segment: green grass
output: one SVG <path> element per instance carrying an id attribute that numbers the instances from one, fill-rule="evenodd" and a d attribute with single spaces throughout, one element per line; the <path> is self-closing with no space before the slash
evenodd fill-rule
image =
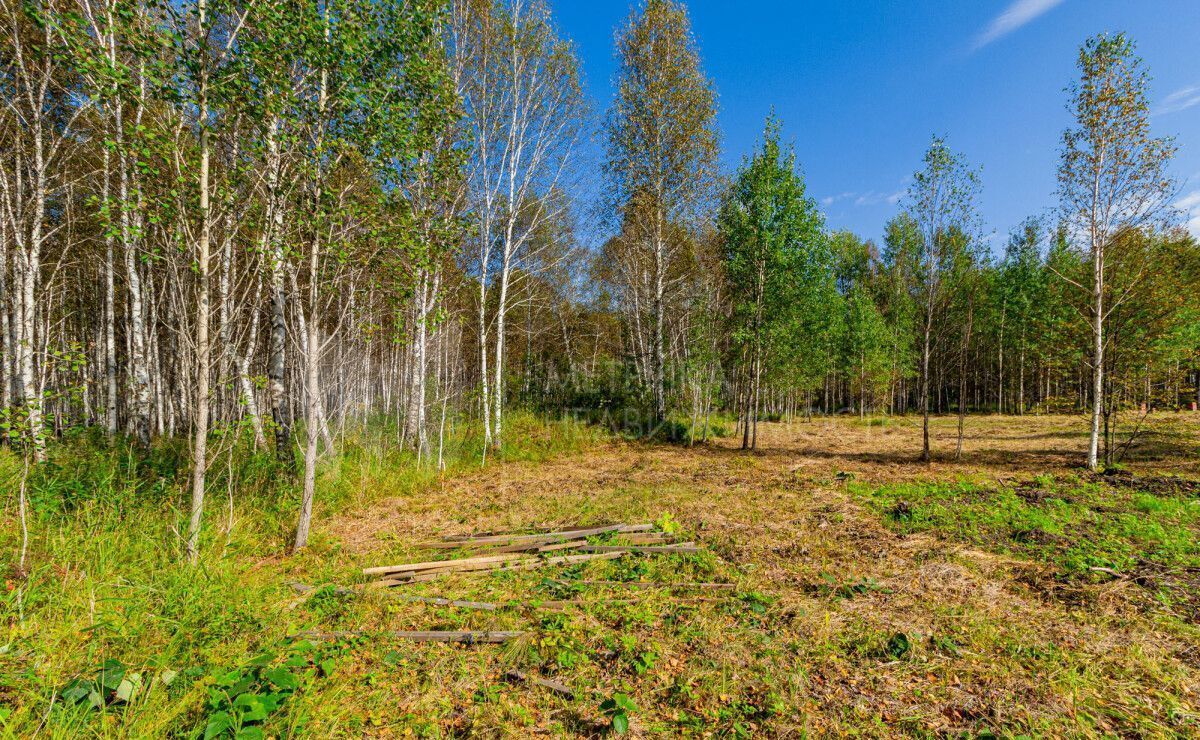
<path id="1" fill-rule="evenodd" d="M 895 484 L 876 488 L 856 483 L 848 483 L 849 490 L 880 514 L 894 530 L 905 534 L 929 532 L 996 551 L 1051 564 L 1063 578 L 1090 581 L 1110 580 L 1114 574 L 1133 577 L 1149 589 L 1160 603 L 1195 608 L 1200 602 L 1194 570 L 1200 568 L 1200 499 L 1182 493 L 1150 492 L 1127 485 L 1116 486 L 1099 479 L 1040 477 L 1031 481 L 1007 485 L 972 482 L 919 482 Z"/>
<path id="2" fill-rule="evenodd" d="M 187 449 L 182 443 L 163 444 L 143 456 L 88 434 L 51 447 L 48 462 L 35 468 L 29 481 L 31 539 L 28 576 L 7 572 L 0 596 L 0 615 L 7 628 L 0 649 L 0 732 L 25 736 L 41 726 L 49 736 L 121 735 L 135 737 L 201 733 L 213 715 L 233 709 L 223 691 L 241 686 L 231 673 L 254 672 L 254 686 L 242 692 L 259 696 L 281 716 L 273 730 L 286 735 L 323 711 L 304 702 L 313 684 L 332 683 L 321 664 L 333 659 L 312 648 L 299 657 L 284 636 L 304 629 L 358 621 L 352 610 L 317 599 L 299 609 L 288 578 L 318 583 L 346 576 L 349 564 L 319 525 L 331 513 L 353 511 L 383 497 L 417 495 L 446 475 L 479 466 L 480 439 L 461 428 L 447 445 L 447 473 L 439 473 L 432 464 L 417 465 L 413 455 L 379 443 L 379 431 L 351 436 L 336 454 L 323 458 L 319 472 L 315 537 L 308 552 L 286 556 L 298 509 L 297 482 L 266 453 L 218 441 L 211 465 L 200 563 L 193 568 L 181 562 L 187 513 Z M 582 425 L 516 414 L 509 419 L 505 460 L 543 460 L 593 444 L 600 432 Z M 14 564 L 20 536 L 15 503 L 20 461 L 8 450 L 0 451 L 5 513 L 0 525 L 0 551 Z M 120 685 L 116 667 L 137 679 L 128 701 L 89 701 L 84 690 L 106 679 Z M 294 674 L 296 686 L 281 687 L 258 675 L 278 669 Z M 247 668 L 247 662 L 264 652 L 273 655 L 262 666 Z"/>

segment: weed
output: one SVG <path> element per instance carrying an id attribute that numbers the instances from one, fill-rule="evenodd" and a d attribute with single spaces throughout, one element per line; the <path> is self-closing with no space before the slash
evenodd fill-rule
<path id="1" fill-rule="evenodd" d="M 599 709 L 609 720 L 612 731 L 618 734 L 623 734 L 629 730 L 630 715 L 637 711 L 637 707 L 629 697 L 622 693 L 616 693 L 601 703 Z"/>

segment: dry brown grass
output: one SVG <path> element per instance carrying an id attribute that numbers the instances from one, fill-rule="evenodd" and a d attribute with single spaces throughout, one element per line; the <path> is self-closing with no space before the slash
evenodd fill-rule
<path id="1" fill-rule="evenodd" d="M 595 697 L 623 687 L 640 704 L 634 727 L 644 734 L 684 732 L 675 721 L 680 710 L 705 719 L 715 733 L 743 731 L 766 736 L 997 733 L 1165 736 L 1196 733 L 1200 638 L 1192 626 L 1140 607 L 1131 582 L 1062 584 L 1048 565 L 924 534 L 900 536 L 846 491 L 845 479 L 875 485 L 899 481 L 1027 479 L 1039 474 L 1083 475 L 1079 467 L 1086 441 L 1082 417 L 972 417 L 962 461 L 952 461 L 955 419 L 937 419 L 934 429 L 938 458 L 931 464 L 918 463 L 919 431 L 914 419 L 892 419 L 882 428 L 847 419 L 761 425 L 758 452 L 742 453 L 730 438 L 695 448 L 615 442 L 551 462 L 504 464 L 444 482 L 438 490 L 414 499 L 384 501 L 330 523 L 329 534 L 362 565 L 410 554 L 413 543 L 439 535 L 607 521 L 644 521 L 668 511 L 721 558 L 721 574 L 736 579 L 741 593 L 764 593 L 773 602 L 763 621 L 747 621 L 734 610 L 701 611 L 687 623 L 704 634 L 685 637 L 661 620 L 628 629 L 659 647 L 655 668 L 634 678 L 594 653 L 585 668 L 558 670 L 558 678 L 590 689 L 568 704 L 532 687 L 508 687 L 499 705 L 519 712 L 477 706 L 471 694 L 495 669 L 495 655 L 459 652 L 441 668 L 457 680 L 421 682 L 427 691 L 400 695 L 380 727 L 398 728 L 416 717 L 445 732 L 488 734 L 585 734 L 594 730 Z M 1163 415 L 1131 454 L 1130 468 L 1141 474 L 1197 475 L 1200 416 Z M 593 647 L 623 624 L 619 616 L 584 614 L 574 626 Z M 770 693 L 781 708 L 726 721 L 720 706 L 762 705 Z M 901 633 L 914 644 L 903 660 L 889 657 L 880 646 Z M 476 582 L 455 581 L 422 591 L 447 595 L 446 588 L 478 589 Z M 867 584 L 846 596 L 837 588 Z M 530 579 L 500 588 L 529 588 Z"/>

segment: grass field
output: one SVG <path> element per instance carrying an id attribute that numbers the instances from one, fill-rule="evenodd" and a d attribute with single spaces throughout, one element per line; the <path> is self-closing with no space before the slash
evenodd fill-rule
<path id="1" fill-rule="evenodd" d="M 1120 470 L 1098 477 L 1080 469 L 1086 424 L 1080 417 L 971 417 L 963 460 L 918 464 L 919 430 L 912 419 L 835 419 L 760 426 L 761 451 L 742 454 L 731 438 L 694 448 L 614 440 L 585 427 L 525 419 L 513 458 L 480 469 L 463 454 L 444 476 L 414 472 L 409 459 L 376 455 L 367 444 L 329 463 L 322 477 L 322 508 L 311 549 L 296 557 L 285 554 L 293 506 L 269 478 L 229 502 L 214 494 L 203 563 L 195 570 L 178 562 L 181 495 L 169 470 L 158 476 L 164 495 L 75 496 L 68 508 L 39 505 L 27 587 L 9 577 L 4 605 L 7 633 L 0 654 L 0 725 L 10 735 L 55 737 L 254 736 L 591 736 L 626 727 L 629 736 L 1183 736 L 1200 734 L 1200 415 L 1158 415 Z M 417 543 L 449 534 L 611 522 L 655 522 L 705 546 L 702 554 L 636 556 L 539 571 L 449 576 L 397 590 L 345 593 L 335 588 L 361 583 L 361 568 L 431 558 Z M 418 644 L 378 636 L 314 641 L 288 638 L 304 631 L 521 630 L 528 634 L 504 645 Z M 33 487 L 33 500 L 95 478 L 98 461 L 66 460 Z M 579 583 L 585 581 L 732 582 L 734 590 L 702 594 Z M 403 601 L 395 593 L 502 603 L 507 609 L 477 611 Z M 532 683 L 503 680 L 512 667 L 569 685 L 572 700 Z M 938 419 L 934 447 L 953 451 L 954 419 Z M 12 517 L 5 519 L 0 548 L 15 553 L 18 531 Z M 560 610 L 538 608 L 549 599 L 578 602 Z M 318 587 L 301 595 L 295 581 Z"/>

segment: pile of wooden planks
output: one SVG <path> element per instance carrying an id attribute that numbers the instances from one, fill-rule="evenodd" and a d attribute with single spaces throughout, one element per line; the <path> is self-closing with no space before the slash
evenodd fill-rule
<path id="1" fill-rule="evenodd" d="M 440 541 L 423 543 L 422 547 L 431 549 L 486 550 L 488 554 L 449 560 L 439 560 L 366 568 L 363 575 L 379 577 L 369 585 L 377 587 L 391 587 L 429 581 L 450 573 L 460 573 L 527 570 L 557 565 L 568 565 L 595 560 L 613 559 L 632 553 L 690 554 L 702 551 L 694 542 L 675 543 L 671 535 L 655 531 L 652 523 L 579 526 L 537 533 L 486 533 L 449 536 Z M 589 544 L 588 537 L 613 533 L 630 544 L 600 545 Z M 551 554 L 573 550 L 579 554 Z"/>
<path id="2" fill-rule="evenodd" d="M 446 574 L 528 570 L 557 565 L 568 565 L 596 560 L 609 560 L 635 553 L 660 554 L 701 552 L 694 542 L 679 542 L 670 534 L 656 531 L 652 524 L 611 524 L 580 526 L 535 533 L 482 533 L 452 536 L 422 545 L 431 549 L 478 552 L 469 557 L 365 568 L 362 573 L 376 578 L 368 583 L 348 587 L 333 587 L 333 592 L 340 595 L 356 595 L 373 588 L 386 588 L 432 580 Z M 318 640 L 344 639 L 350 637 L 392 638 L 421 642 L 451 642 L 469 645 L 506 642 L 526 634 L 519 631 L 436 631 L 330 632 L 308 631 L 294 637 Z M 389 592 L 394 598 L 431 605 L 488 611 L 517 607 L 545 610 L 561 610 L 588 603 L 582 600 L 530 601 L 501 604 L 427 596 L 412 596 Z M 632 588 L 651 588 L 732 590 L 735 585 L 720 583 L 677 583 L 590 581 L 571 582 L 592 585 L 614 585 Z M 511 670 L 506 679 L 537 684 L 564 696 L 572 696 L 570 688 L 556 682 Z M 638 598 L 604 598 L 599 603 L 619 604 L 634 603 Z M 693 602 L 719 601 L 713 597 L 677 597 L 673 600 Z M 311 594 L 317 590 L 300 582 L 291 586 L 301 594 Z M 587 538 L 610 534 L 609 544 L 591 544 Z"/>

